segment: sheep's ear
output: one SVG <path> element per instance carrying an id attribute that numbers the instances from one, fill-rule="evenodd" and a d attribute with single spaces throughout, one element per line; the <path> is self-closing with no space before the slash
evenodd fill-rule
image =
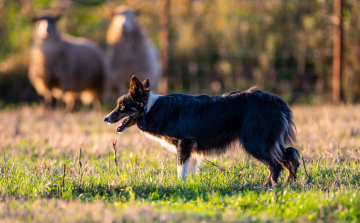
<path id="1" fill-rule="evenodd" d="M 57 13 L 54 17 L 55 21 L 59 21 L 57 20 L 61 19 L 62 15 L 61 13 Z"/>
<path id="2" fill-rule="evenodd" d="M 54 21 L 58 21 L 62 16 L 63 15 L 57 15 L 54 19 L 56 20 Z"/>
<path id="3" fill-rule="evenodd" d="M 31 17 L 30 15 L 30 20 L 33 24 L 34 23 L 37 21 L 37 16 L 33 15 Z"/>
<path id="4" fill-rule="evenodd" d="M 150 85 L 148 77 L 147 79 L 145 79 L 142 83 L 143 87 L 146 88 L 150 88 Z"/>
<path id="5" fill-rule="evenodd" d="M 113 17 L 114 13 L 110 11 L 106 11 L 104 14 L 104 18 L 109 19 L 111 19 Z"/>
<path id="6" fill-rule="evenodd" d="M 143 86 L 139 79 L 134 75 L 133 75 L 130 82 L 130 87 L 129 92 L 131 97 L 134 102 L 141 102 L 141 100 L 144 95 L 144 91 Z"/>

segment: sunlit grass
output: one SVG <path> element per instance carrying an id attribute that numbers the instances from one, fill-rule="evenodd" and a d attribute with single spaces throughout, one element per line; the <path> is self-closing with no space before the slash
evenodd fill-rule
<path id="1" fill-rule="evenodd" d="M 159 146 L 156 142 L 149 141 L 134 128 L 119 136 L 114 133 L 115 126 L 107 126 L 101 122 L 102 115 L 91 112 L 82 112 L 66 115 L 59 111 L 45 113 L 40 109 L 23 108 L 16 110 L 9 110 L 0 112 L 0 146 L 1 150 L 0 167 L 0 221 L 92 222 L 109 222 L 114 221 L 137 222 L 237 222 L 242 221 L 297 222 L 318 221 L 322 222 L 349 221 L 357 222 L 360 218 L 360 175 L 358 134 L 360 126 L 358 107 L 335 107 L 326 106 L 314 108 L 306 107 L 294 108 L 300 146 L 306 159 L 308 173 L 313 177 L 309 184 L 302 165 L 299 171 L 297 181 L 284 185 L 285 172 L 281 175 L 280 183 L 274 191 L 264 186 L 268 173 L 265 166 L 244 154 L 242 150 L 231 151 L 228 155 L 212 159 L 221 169 L 204 162 L 198 175 L 193 175 L 186 181 L 178 180 L 175 163 L 176 155 Z M 115 166 L 112 143 L 117 140 L 117 152 L 118 166 Z M 82 149 L 81 168 L 78 157 L 80 148 Z"/>
<path id="2" fill-rule="evenodd" d="M 52 202 L 59 199 L 66 205 L 73 202 L 82 207 L 86 203 L 106 202 L 110 209 L 109 215 L 124 218 L 119 212 L 133 208 L 147 208 L 158 217 L 163 213 L 169 213 L 174 216 L 179 212 L 184 217 L 177 220 L 183 220 L 190 216 L 194 216 L 198 219 L 229 221 L 234 221 L 239 218 L 251 220 L 289 220 L 293 221 L 306 220 L 353 220 L 360 217 L 360 174 L 358 162 L 338 162 L 330 163 L 325 160 L 308 163 L 308 170 L 313 179 L 313 183 L 307 184 L 303 168 L 299 174 L 299 180 L 288 185 L 281 184 L 275 191 L 262 186 L 266 179 L 266 170 L 264 166 L 253 164 L 230 162 L 226 159 L 220 163 L 227 163 L 225 171 L 221 171 L 215 167 L 208 165 L 203 165 L 200 174 L 191 176 L 187 181 L 179 181 L 175 172 L 176 167 L 173 161 L 155 164 L 145 159 L 135 156 L 123 156 L 123 160 L 117 168 L 111 160 L 109 169 L 107 157 L 100 160 L 90 160 L 81 170 L 76 160 L 68 160 L 64 179 L 63 171 L 64 163 L 50 160 L 33 163 L 29 161 L 20 162 L 15 159 L 8 160 L 6 166 L 1 165 L 0 191 L 1 195 L 6 202 L 2 204 L 7 211 L 3 217 L 10 216 L 26 202 L 30 206 L 40 201 L 48 200 Z M 17 217 L 26 219 L 31 212 L 18 213 Z M 152 221 L 152 217 L 144 213 L 144 220 Z"/>

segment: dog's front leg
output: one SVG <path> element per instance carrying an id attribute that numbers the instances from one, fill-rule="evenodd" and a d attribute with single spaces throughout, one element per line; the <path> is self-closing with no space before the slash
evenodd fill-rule
<path id="1" fill-rule="evenodd" d="M 188 171 L 189 167 L 190 159 L 187 160 L 181 164 L 179 164 L 177 165 L 178 179 L 186 180 L 189 175 Z"/>
<path id="2" fill-rule="evenodd" d="M 191 140 L 182 140 L 178 143 L 177 148 L 177 166 L 178 178 L 184 180 L 189 176 L 190 172 L 189 166 L 191 162 L 190 161 L 190 157 L 192 149 L 193 144 Z"/>

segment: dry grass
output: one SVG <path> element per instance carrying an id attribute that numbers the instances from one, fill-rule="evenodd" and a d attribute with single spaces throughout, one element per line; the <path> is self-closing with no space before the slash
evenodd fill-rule
<path id="1" fill-rule="evenodd" d="M 122 135 L 115 134 L 115 125 L 106 125 L 102 120 L 105 115 L 93 112 L 87 112 L 83 111 L 72 114 L 65 114 L 61 111 L 47 112 L 40 108 L 33 109 L 25 106 L 20 109 L 0 111 L 0 147 L 11 155 L 20 154 L 26 154 L 40 157 L 49 158 L 61 155 L 72 156 L 77 153 L 80 147 L 87 148 L 83 151 L 88 155 L 105 156 L 112 147 L 112 142 L 117 141 L 117 146 L 124 149 L 130 149 L 135 152 L 139 152 L 146 150 L 157 151 L 159 147 L 157 143 L 145 138 L 134 126 Z M 336 106 L 327 105 L 310 107 L 302 106 L 296 106 L 292 108 L 295 118 L 298 142 L 306 159 L 316 159 L 320 158 L 356 161 L 360 159 L 360 106 Z M 162 149 L 157 158 L 162 159 L 166 158 L 169 153 L 164 149 Z"/>
<path id="2" fill-rule="evenodd" d="M 297 136 L 300 146 L 303 151 L 305 157 L 312 159 L 324 158 L 329 159 L 338 159 L 352 161 L 358 161 L 360 158 L 360 106 L 335 106 L 327 105 L 325 106 L 321 106 L 305 107 L 299 106 L 292 109 L 294 113 L 296 126 L 297 126 Z"/>
<path id="3" fill-rule="evenodd" d="M 7 152 L 10 156 L 18 154 L 47 158 L 62 156 L 74 156 L 78 154 L 80 147 L 84 148 L 83 151 L 87 156 L 106 156 L 112 147 L 112 142 L 117 141 L 117 146 L 123 149 L 127 149 L 131 148 L 134 152 L 139 152 L 145 149 L 149 149 L 153 150 L 158 148 L 158 144 L 147 139 L 134 128 L 121 135 L 115 133 L 116 125 L 108 126 L 102 121 L 105 114 L 84 111 L 72 114 L 66 114 L 60 111 L 45 112 L 42 108 L 32 109 L 26 106 L 16 110 L 11 110 L 1 111 L 0 120 L 0 147 Z"/>

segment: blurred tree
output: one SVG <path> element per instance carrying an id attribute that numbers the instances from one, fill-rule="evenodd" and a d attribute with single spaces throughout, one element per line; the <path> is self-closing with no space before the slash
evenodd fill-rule
<path id="1" fill-rule="evenodd" d="M 159 89 L 159 93 L 164 94 L 167 92 L 168 84 L 168 78 L 169 72 L 168 74 L 169 56 L 169 37 L 170 15 L 170 0 L 162 0 L 161 4 L 160 23 L 160 31 L 159 40 L 160 52 L 160 56 L 162 63 L 163 77 L 160 84 Z"/>
<path id="2" fill-rule="evenodd" d="M 340 102 L 343 98 L 342 86 L 343 60 L 343 54 L 342 56 L 343 48 L 343 17 L 342 13 L 343 7 L 343 1 L 341 0 L 334 0 L 334 18 L 333 16 L 334 24 L 334 35 L 333 40 L 334 44 L 333 49 L 333 101 L 336 102 Z"/>

